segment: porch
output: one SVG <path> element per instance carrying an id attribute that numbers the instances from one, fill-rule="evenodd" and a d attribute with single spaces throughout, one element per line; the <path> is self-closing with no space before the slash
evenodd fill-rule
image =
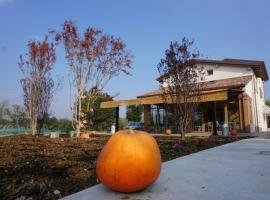
<path id="1" fill-rule="evenodd" d="M 201 95 L 199 108 L 193 118 L 192 123 L 190 126 L 189 132 L 195 132 L 199 133 L 210 132 L 216 134 L 220 131 L 223 124 L 227 124 L 231 127 L 238 130 L 240 132 L 250 132 L 250 126 L 252 122 L 251 101 L 249 97 L 239 89 L 222 89 L 216 90 L 204 91 Z M 148 96 L 140 96 L 136 99 L 122 100 L 103 102 L 101 104 L 101 108 L 116 108 L 116 130 L 118 130 L 119 124 L 119 106 L 132 105 L 143 105 L 144 109 L 143 115 L 144 123 L 144 129 L 149 132 L 156 133 L 165 133 L 166 129 L 171 129 L 173 133 L 175 131 L 171 113 L 167 111 L 165 106 L 172 105 L 172 101 L 166 102 L 163 99 L 160 94 L 155 94 Z"/>
<path id="2" fill-rule="evenodd" d="M 193 133 L 204 133 L 215 132 L 214 128 L 217 132 L 222 131 L 223 124 L 227 124 L 231 129 L 235 129 L 241 132 L 249 132 L 249 125 L 247 122 L 244 126 L 244 122 L 243 115 L 244 117 L 243 100 L 242 95 L 237 94 L 229 94 L 228 100 L 215 101 L 207 102 L 201 102 L 199 106 L 198 110 L 194 115 L 191 123 L 188 128 L 188 132 Z M 165 133 L 166 129 L 170 129 L 171 131 L 175 133 L 175 126 L 174 121 L 172 115 L 168 110 L 168 105 L 164 104 L 152 104 L 150 105 L 144 105 L 144 121 L 145 129 L 150 132 L 157 133 Z M 216 127 L 214 127 L 214 122 L 216 122 Z"/>

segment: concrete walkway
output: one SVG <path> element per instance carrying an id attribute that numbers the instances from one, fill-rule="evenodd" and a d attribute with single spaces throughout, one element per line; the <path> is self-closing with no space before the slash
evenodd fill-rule
<path id="1" fill-rule="evenodd" d="M 164 163 L 161 175 L 157 182 L 145 190 L 139 193 L 127 194 L 113 192 L 100 185 L 95 186 L 64 198 L 66 200 L 130 200 L 211 200 L 270 200 L 270 139 L 254 138 L 243 140 L 237 142 L 206 150 L 170 161 Z"/>

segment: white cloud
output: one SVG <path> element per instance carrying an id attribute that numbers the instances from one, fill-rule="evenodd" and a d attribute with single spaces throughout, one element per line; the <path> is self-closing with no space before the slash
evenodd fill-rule
<path id="1" fill-rule="evenodd" d="M 0 6 L 3 6 L 13 1 L 14 0 L 0 0 Z"/>

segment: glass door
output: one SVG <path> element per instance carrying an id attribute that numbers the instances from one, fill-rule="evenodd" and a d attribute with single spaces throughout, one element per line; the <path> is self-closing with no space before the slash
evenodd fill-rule
<path id="1" fill-rule="evenodd" d="M 195 112 L 193 120 L 193 131 L 200 132 L 202 131 L 203 115 L 203 113 L 201 112 Z"/>

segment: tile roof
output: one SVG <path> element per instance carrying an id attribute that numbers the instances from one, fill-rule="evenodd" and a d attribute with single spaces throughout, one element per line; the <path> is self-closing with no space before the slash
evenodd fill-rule
<path id="1" fill-rule="evenodd" d="M 206 82 L 205 83 L 203 91 L 222 89 L 232 89 L 236 88 L 243 87 L 252 79 L 252 76 L 243 76 L 239 77 L 231 78 L 218 80 Z M 163 91 L 161 90 L 163 89 L 157 89 L 139 96 L 136 98 L 140 98 L 144 97 L 161 95 Z"/>

